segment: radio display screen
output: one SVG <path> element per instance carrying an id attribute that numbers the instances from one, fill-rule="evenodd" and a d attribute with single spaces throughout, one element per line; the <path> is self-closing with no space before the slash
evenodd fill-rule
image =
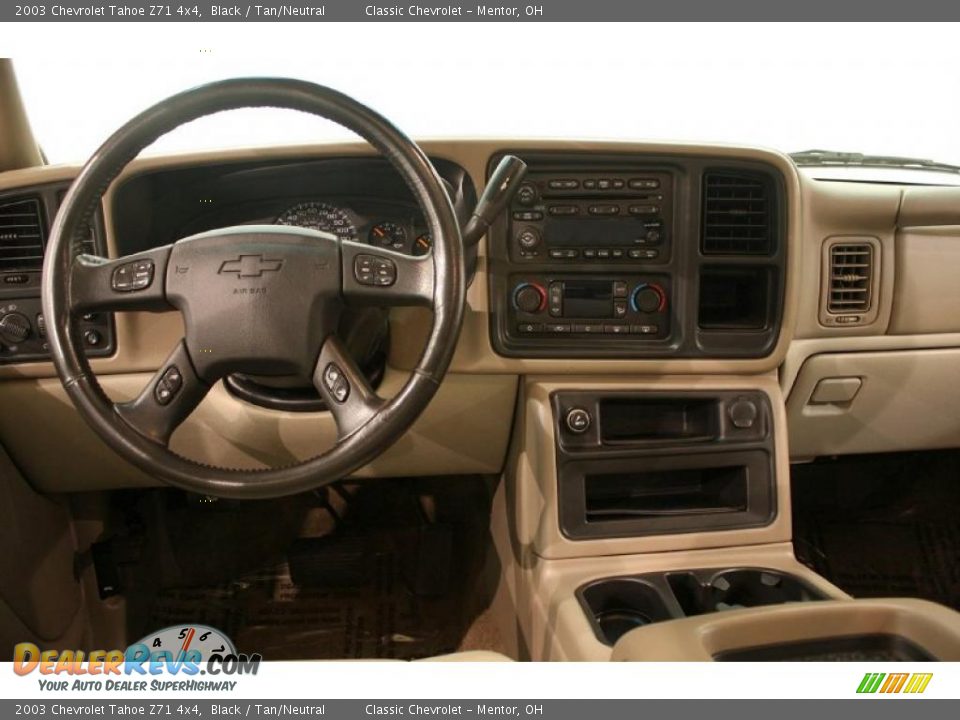
<path id="1" fill-rule="evenodd" d="M 606 318 L 613 317 L 613 293 L 611 281 L 586 280 L 564 281 L 563 296 L 563 316 L 571 318 Z"/>
<path id="2" fill-rule="evenodd" d="M 632 246 L 641 242 L 647 231 L 643 220 L 632 218 L 568 218 L 564 219 L 547 219 L 544 232 L 548 247 L 619 247 Z"/>

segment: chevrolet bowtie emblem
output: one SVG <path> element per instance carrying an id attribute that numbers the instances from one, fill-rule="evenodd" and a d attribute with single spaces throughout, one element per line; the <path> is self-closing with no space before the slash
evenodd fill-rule
<path id="1" fill-rule="evenodd" d="M 218 274 L 235 273 L 240 278 L 260 277 L 266 272 L 275 272 L 280 270 L 283 264 L 283 259 L 266 259 L 261 255 L 241 255 L 235 260 L 224 261 L 218 270 Z"/>

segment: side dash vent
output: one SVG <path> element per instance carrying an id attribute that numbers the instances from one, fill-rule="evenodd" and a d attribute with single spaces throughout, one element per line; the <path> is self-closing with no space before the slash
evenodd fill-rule
<path id="1" fill-rule="evenodd" d="M 0 272 L 15 272 L 38 271 L 42 268 L 45 238 L 41 210 L 41 203 L 38 198 L 32 197 L 0 201 Z"/>
<path id="2" fill-rule="evenodd" d="M 855 326 L 873 322 L 878 315 L 877 301 L 880 255 L 877 240 L 870 238 L 835 238 L 825 244 L 823 262 L 823 298 L 821 310 L 821 322 L 826 325 L 841 326 Z"/>

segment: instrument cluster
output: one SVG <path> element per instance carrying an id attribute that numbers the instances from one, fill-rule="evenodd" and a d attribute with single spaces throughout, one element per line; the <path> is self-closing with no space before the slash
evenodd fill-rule
<path id="1" fill-rule="evenodd" d="M 304 227 L 331 233 L 342 239 L 369 243 L 373 246 L 392 250 L 416 256 L 422 256 L 430 252 L 432 242 L 421 215 L 415 207 L 404 205 L 378 202 L 348 201 L 335 202 L 321 201 L 308 201 L 299 203 L 284 210 L 275 220 L 276 224 Z"/>

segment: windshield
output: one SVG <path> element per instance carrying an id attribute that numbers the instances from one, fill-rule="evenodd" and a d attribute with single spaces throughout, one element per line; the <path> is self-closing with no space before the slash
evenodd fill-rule
<path id="1" fill-rule="evenodd" d="M 896 48 L 903 26 L 884 26 L 853 34 L 846 26 L 818 27 L 798 47 L 784 48 L 783 29 L 756 24 L 622 25 L 570 24 L 530 27 L 521 24 L 367 24 L 234 26 L 211 46 L 199 28 L 175 28 L 177 47 L 171 47 L 171 32 L 158 33 L 149 24 L 84 26 L 84 32 L 56 39 L 78 46 L 69 61 L 27 47 L 25 40 L 22 54 L 12 53 L 33 128 L 51 162 L 82 161 L 117 127 L 144 108 L 175 92 L 215 79 L 254 75 L 292 76 L 333 86 L 376 108 L 413 137 L 486 136 L 721 142 L 768 146 L 786 152 L 818 149 L 921 158 L 960 166 L 956 119 L 960 114 L 960 51 L 951 28 L 937 25 L 923 29 L 925 54 L 912 54 L 909 63 L 883 48 Z M 150 153 L 267 144 L 306 143 L 350 136 L 332 124 L 282 111 L 246 111 L 203 119 L 160 141 Z M 791 32 L 790 44 L 805 36 Z"/>

